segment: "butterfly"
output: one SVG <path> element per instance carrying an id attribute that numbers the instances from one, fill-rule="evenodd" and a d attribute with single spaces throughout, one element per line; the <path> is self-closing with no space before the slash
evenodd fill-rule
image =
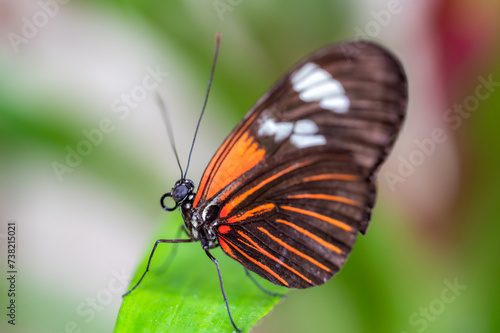
<path id="1" fill-rule="evenodd" d="M 165 210 L 180 209 L 188 239 L 159 239 L 155 244 L 148 263 L 148 267 L 132 291 L 144 278 L 155 249 L 159 243 L 201 242 L 202 248 L 217 267 L 221 286 L 231 322 L 238 332 L 230 312 L 217 260 L 211 255 L 210 250 L 217 247 L 248 270 L 279 286 L 302 289 L 320 285 L 332 278 L 345 263 L 359 233 L 364 234 L 367 229 L 376 197 L 375 174 L 391 150 L 405 118 L 408 96 L 407 80 L 402 65 L 389 51 L 371 42 L 358 41 L 330 45 L 310 55 L 291 68 L 250 110 L 224 141 L 208 165 L 196 191 L 194 183 L 183 175 L 171 190 L 162 197 L 161 202 Z M 174 206 L 168 207 L 165 202 L 168 197 L 174 200 Z"/>

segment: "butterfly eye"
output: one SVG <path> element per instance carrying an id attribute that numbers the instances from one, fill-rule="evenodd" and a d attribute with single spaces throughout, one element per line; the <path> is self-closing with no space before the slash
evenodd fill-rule
<path id="1" fill-rule="evenodd" d="M 172 192 L 172 197 L 175 201 L 177 203 L 183 200 L 187 195 L 189 191 L 188 187 L 186 185 L 182 184 L 175 187 Z"/>

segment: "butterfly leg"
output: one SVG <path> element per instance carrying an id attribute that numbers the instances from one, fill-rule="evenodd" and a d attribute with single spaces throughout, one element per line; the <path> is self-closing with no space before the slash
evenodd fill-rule
<path id="1" fill-rule="evenodd" d="M 211 255 L 207 248 L 205 251 L 208 257 L 213 261 L 216 266 L 219 278 L 221 288 L 223 296 L 231 323 L 237 332 L 242 332 L 235 324 L 231 314 L 227 298 L 225 292 L 224 288 L 220 269 L 218 263 L 217 259 Z"/>
<path id="2" fill-rule="evenodd" d="M 178 249 L 178 243 L 174 243 L 172 246 L 172 250 L 171 251 L 166 258 L 164 262 L 159 269 L 157 269 L 155 273 L 162 274 L 169 268 L 175 257 L 177 253 Z M 178 230 L 176 235 L 176 239 L 180 237 L 183 231 L 187 233 L 184 223 L 179 230 Z"/>
<path id="3" fill-rule="evenodd" d="M 193 242 L 193 240 L 189 239 L 158 239 L 155 243 L 149 258 L 147 266 L 145 271 L 139 280 L 134 287 L 132 287 L 129 291 L 122 295 L 122 297 L 124 297 L 131 293 L 131 292 L 137 288 L 149 270 L 152 258 L 158 244 L 161 243 L 182 243 Z"/>
<path id="4" fill-rule="evenodd" d="M 245 268 L 246 275 L 250 278 L 255 285 L 263 292 L 271 296 L 280 297 L 282 297 L 286 295 L 283 293 L 274 292 L 265 288 L 251 275 L 249 270 Z"/>

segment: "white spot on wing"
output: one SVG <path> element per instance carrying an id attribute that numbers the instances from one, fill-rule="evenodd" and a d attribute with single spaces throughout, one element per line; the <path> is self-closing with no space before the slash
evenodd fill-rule
<path id="1" fill-rule="evenodd" d="M 258 131 L 258 136 L 274 136 L 275 141 L 281 141 L 288 137 L 292 133 L 293 129 L 293 123 L 284 122 L 280 123 L 276 123 L 273 119 L 267 119 L 261 126 Z"/>
<path id="2" fill-rule="evenodd" d="M 306 89 L 311 86 L 320 82 L 329 80 L 331 77 L 328 72 L 325 71 L 317 67 L 312 71 L 312 72 L 306 75 L 301 79 L 294 82 L 294 89 L 297 91 L 302 91 Z"/>
<path id="3" fill-rule="evenodd" d="M 292 76 L 291 79 L 294 90 L 299 93 L 299 97 L 306 102 L 319 102 L 321 107 L 338 113 L 343 113 L 347 112 L 350 104 L 349 99 L 346 97 L 344 89 L 340 82 L 336 80 L 326 71 L 322 69 L 317 65 L 313 63 L 307 63 Z"/>
<path id="4" fill-rule="evenodd" d="M 334 110 L 339 113 L 346 113 L 349 107 L 350 103 L 348 98 L 344 95 L 345 96 L 335 96 L 322 99 L 319 101 L 320 106 L 326 109 Z"/>
<path id="5" fill-rule="evenodd" d="M 324 145 L 326 144 L 326 140 L 324 136 L 320 135 L 301 135 L 295 134 L 291 136 L 290 141 L 292 144 L 299 148 L 311 147 L 312 146 Z"/>
<path id="6" fill-rule="evenodd" d="M 338 81 L 326 81 L 312 87 L 308 89 L 304 90 L 300 93 L 300 98 L 306 101 L 314 101 L 321 100 L 332 96 L 337 96 L 339 95 L 345 97 L 343 89 L 341 85 Z"/>
<path id="7" fill-rule="evenodd" d="M 294 123 L 288 122 L 277 122 L 273 119 L 267 119 L 261 126 L 258 131 L 258 136 L 273 136 L 276 143 L 280 142 L 289 137 L 290 139 L 290 143 L 298 148 L 302 148 L 326 144 L 326 139 L 323 135 L 317 134 L 319 131 L 317 124 L 313 121 L 309 119 L 302 119 Z"/>
<path id="8" fill-rule="evenodd" d="M 319 129 L 315 122 L 309 119 L 304 119 L 296 122 L 294 129 L 294 133 L 297 134 L 313 134 L 317 133 Z"/>
<path id="9" fill-rule="evenodd" d="M 294 74 L 292 78 L 292 82 L 295 83 L 301 80 L 312 71 L 316 68 L 316 65 L 313 63 L 307 63 Z"/>

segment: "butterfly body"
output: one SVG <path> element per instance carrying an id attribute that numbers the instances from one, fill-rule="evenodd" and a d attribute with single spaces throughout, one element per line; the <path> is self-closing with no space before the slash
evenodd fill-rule
<path id="1" fill-rule="evenodd" d="M 216 234 L 214 228 L 213 221 L 215 217 L 212 209 L 209 214 L 204 214 L 198 210 L 191 209 L 196 193 L 193 192 L 189 194 L 181 206 L 181 212 L 185 225 L 185 229 L 189 237 L 194 241 L 200 241 L 201 245 L 204 250 L 212 249 L 218 246 Z"/>

